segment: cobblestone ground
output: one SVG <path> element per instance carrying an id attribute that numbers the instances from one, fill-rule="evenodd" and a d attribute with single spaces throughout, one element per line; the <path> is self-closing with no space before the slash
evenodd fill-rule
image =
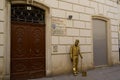
<path id="1" fill-rule="evenodd" d="M 87 76 L 86 77 L 82 77 L 81 73 L 78 74 L 78 76 L 74 76 L 71 74 L 67 75 L 63 75 L 59 76 L 49 77 L 37 79 L 29 79 L 32 80 L 120 80 L 120 65 L 115 65 L 117 66 L 107 67 L 99 68 L 91 70 L 88 70 L 87 72 Z"/>

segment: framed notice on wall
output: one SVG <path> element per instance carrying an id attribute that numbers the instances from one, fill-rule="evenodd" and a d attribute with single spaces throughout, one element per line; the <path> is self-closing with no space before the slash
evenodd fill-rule
<path id="1" fill-rule="evenodd" d="M 52 19 L 52 35 L 65 35 L 66 30 L 65 29 L 66 24 L 65 23 L 65 19 L 53 18 Z"/>

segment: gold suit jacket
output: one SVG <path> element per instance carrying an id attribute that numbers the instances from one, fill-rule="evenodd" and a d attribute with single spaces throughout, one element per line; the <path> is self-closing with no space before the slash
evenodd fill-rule
<path id="1" fill-rule="evenodd" d="M 80 52 L 80 47 L 78 46 L 72 45 L 70 49 L 70 56 L 72 60 L 74 56 L 76 56 L 80 55 L 81 58 L 82 56 Z"/>

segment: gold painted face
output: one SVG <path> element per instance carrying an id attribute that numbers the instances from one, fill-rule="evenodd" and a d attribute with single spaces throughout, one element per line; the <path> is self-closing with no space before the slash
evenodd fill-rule
<path id="1" fill-rule="evenodd" d="M 79 40 L 76 40 L 75 42 L 75 46 L 78 46 L 79 42 Z"/>

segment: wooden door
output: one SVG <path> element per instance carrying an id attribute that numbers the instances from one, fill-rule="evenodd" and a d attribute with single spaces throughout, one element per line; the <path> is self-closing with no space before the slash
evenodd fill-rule
<path id="1" fill-rule="evenodd" d="M 12 22 L 11 27 L 11 80 L 25 80 L 33 78 L 39 78 L 45 76 L 45 26 L 40 24 L 36 24 L 32 23 L 33 24 L 24 23 Z"/>

